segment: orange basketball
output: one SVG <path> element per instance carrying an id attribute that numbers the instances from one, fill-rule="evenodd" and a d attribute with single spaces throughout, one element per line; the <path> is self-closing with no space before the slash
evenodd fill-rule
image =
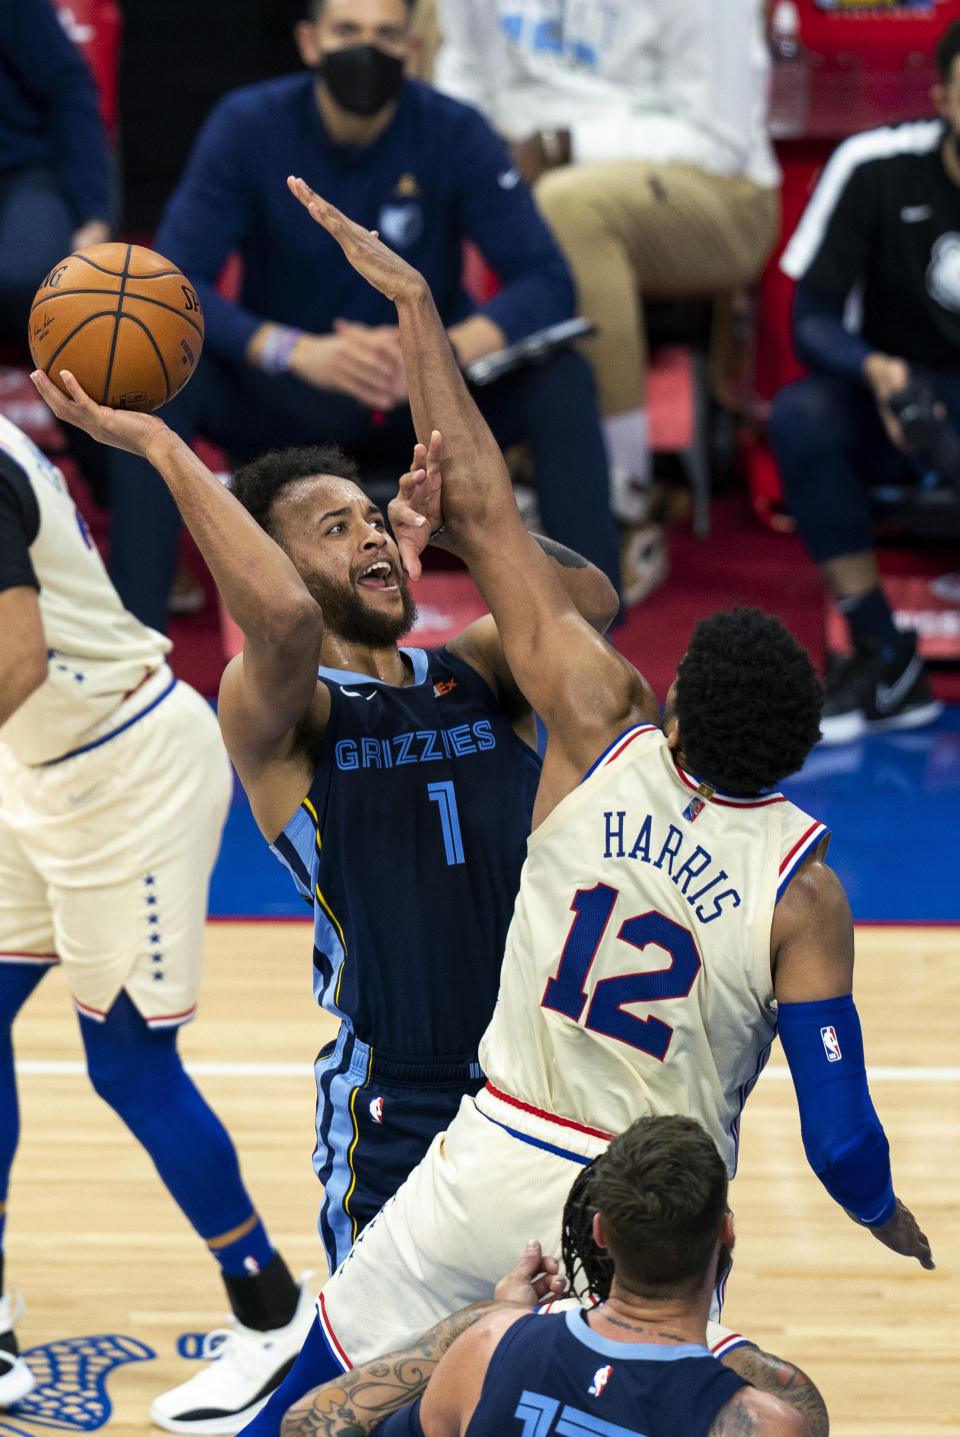
<path id="1" fill-rule="evenodd" d="M 196 292 L 177 268 L 152 250 L 124 243 L 103 243 L 70 254 L 47 274 L 34 297 L 29 320 L 29 345 L 34 362 L 61 390 L 60 369 L 68 369 L 91 398 L 113 408 L 152 412 L 179 392 L 193 372 L 203 346 L 204 320 Z"/>

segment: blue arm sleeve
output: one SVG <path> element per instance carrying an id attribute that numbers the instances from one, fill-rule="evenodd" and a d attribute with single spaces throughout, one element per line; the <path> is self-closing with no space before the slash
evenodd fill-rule
<path id="1" fill-rule="evenodd" d="M 862 363 L 872 349 L 859 336 L 848 331 L 843 324 L 845 300 L 825 295 L 800 282 L 796 289 L 793 306 L 792 329 L 795 352 L 801 361 L 819 372 L 842 375 L 862 380 Z"/>
<path id="2" fill-rule="evenodd" d="M 368 1437 L 424 1437 L 420 1416 L 421 1398 L 393 1413 L 373 1429 Z"/>
<path id="3" fill-rule="evenodd" d="M 558 245 L 533 201 L 532 195 L 514 168 L 504 144 L 479 113 L 464 109 L 456 142 L 457 164 L 463 177 L 458 196 L 459 221 L 463 233 L 474 242 L 499 279 L 502 287 L 481 310 L 504 331 L 510 344 L 537 330 L 573 316 L 575 296 L 571 276 Z"/>
<path id="4" fill-rule="evenodd" d="M 860 1021 L 851 995 L 817 1002 L 779 1005 L 778 1030 L 797 1094 L 804 1148 L 811 1167 L 832 1197 L 865 1226 L 878 1227 L 894 1214 L 895 1202 L 889 1158 L 889 1146 L 868 1092 Z"/>

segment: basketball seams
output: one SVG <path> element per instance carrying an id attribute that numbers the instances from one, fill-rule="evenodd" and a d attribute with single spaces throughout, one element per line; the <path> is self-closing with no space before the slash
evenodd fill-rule
<path id="1" fill-rule="evenodd" d="M 161 350 L 158 345 L 154 336 L 147 325 L 138 317 L 127 312 L 120 312 L 119 320 L 126 319 L 141 328 L 147 337 L 155 353 L 161 368 L 167 393 L 164 402 L 171 397 L 171 389 L 170 380 L 166 364 Z M 105 392 L 105 403 L 109 391 Z"/>
<path id="2" fill-rule="evenodd" d="M 107 398 L 115 359 L 122 313 L 122 306 L 133 246 L 127 245 L 123 269 L 120 278 L 120 285 L 118 290 L 114 324 L 114 330 L 110 347 L 105 378 L 103 388 L 103 403 Z M 167 390 L 169 395 L 169 384 Z"/>
<path id="3" fill-rule="evenodd" d="M 132 244 L 118 243 L 71 254 L 47 276 L 51 286 L 37 292 L 30 310 L 30 346 L 38 366 L 62 389 L 61 380 L 52 378 L 60 368 L 70 368 L 95 402 L 119 406 L 129 403 L 150 412 L 176 395 L 194 370 L 204 337 L 203 314 L 181 271 L 168 260 Z M 161 267 L 145 274 L 141 268 L 152 263 Z M 153 278 L 164 281 L 158 285 L 145 283 Z M 125 317 L 132 322 L 125 328 L 121 322 Z M 68 306 L 52 303 L 69 299 Z M 40 358 L 44 349 L 50 358 Z"/>
<path id="4" fill-rule="evenodd" d="M 128 290 L 125 296 L 128 301 L 141 301 L 169 311 L 181 318 L 195 329 L 202 340 L 204 336 L 204 329 L 183 310 L 168 301 L 158 299 Z M 31 309 L 30 313 L 42 305 L 51 303 L 57 299 L 69 299 L 78 295 L 103 295 L 113 299 L 122 291 L 103 289 L 73 289 L 58 291 L 37 300 Z M 133 283 L 139 280 L 139 276 L 132 275 L 128 277 Z"/>
<path id="5" fill-rule="evenodd" d="M 100 272 L 115 278 L 122 278 L 125 271 L 112 270 L 89 259 L 89 257 L 80 252 L 75 252 L 66 258 L 79 260 L 90 267 Z M 180 271 L 175 268 L 170 268 L 165 270 L 139 274 L 131 271 L 128 277 L 147 280 L 179 275 Z M 138 246 L 127 245 L 128 251 L 139 248 Z M 127 262 L 129 266 L 129 256 Z"/>

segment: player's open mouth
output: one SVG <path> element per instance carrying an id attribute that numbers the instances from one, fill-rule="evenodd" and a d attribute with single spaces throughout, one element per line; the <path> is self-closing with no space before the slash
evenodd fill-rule
<path id="1" fill-rule="evenodd" d="M 359 576 L 358 585 L 365 588 L 386 591 L 396 591 L 398 587 L 394 573 L 393 566 L 386 560 L 375 562 L 367 567 Z"/>

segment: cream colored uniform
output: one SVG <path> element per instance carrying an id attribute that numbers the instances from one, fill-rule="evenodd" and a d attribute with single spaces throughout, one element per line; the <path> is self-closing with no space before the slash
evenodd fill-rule
<path id="1" fill-rule="evenodd" d="M 341 1358 L 354 1363 L 402 1345 L 450 1310 L 488 1296 L 530 1236 L 557 1253 L 563 1204 L 577 1169 L 640 1115 L 678 1113 L 698 1119 L 713 1136 L 732 1176 L 735 1170 L 740 1111 L 766 1060 L 777 1025 L 769 952 L 774 907 L 796 870 L 828 837 L 827 830 L 776 792 L 748 800 L 718 793 L 705 798 L 696 778 L 677 768 L 660 728 L 642 724 L 622 735 L 532 834 L 506 949 L 498 1004 L 479 1051 L 488 1084 L 474 1099 L 465 1098 L 455 1121 L 361 1237 L 319 1298 L 321 1324 Z"/>
<path id="2" fill-rule="evenodd" d="M 0 729 L 0 962 L 64 963 L 75 1004 L 84 1015 L 102 1020 L 123 988 L 151 1026 L 173 1026 L 193 1016 L 199 984 L 208 883 L 232 790 L 229 764 L 212 710 L 190 687 L 175 680 L 166 662 L 170 642 L 125 611 L 57 469 L 20 430 L 0 416 L 0 447 L 27 475 L 39 508 L 39 529 L 30 547 L 48 656 L 48 677 Z"/>

